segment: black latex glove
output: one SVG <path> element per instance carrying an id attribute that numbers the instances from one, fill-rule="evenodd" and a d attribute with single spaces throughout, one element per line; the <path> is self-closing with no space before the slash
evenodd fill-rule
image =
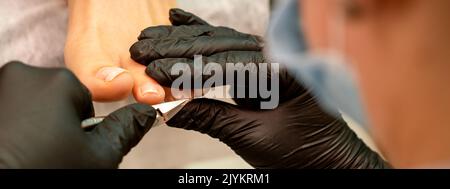
<path id="1" fill-rule="evenodd" d="M 155 110 L 149 106 L 136 104 L 125 107 L 109 115 L 105 120 L 90 131 L 84 131 L 81 127 L 81 121 L 92 116 L 94 112 L 89 92 L 70 71 L 63 69 L 48 69 L 31 67 L 18 62 L 7 63 L 0 71 L 0 168 L 117 168 L 123 157 L 139 142 L 142 137 L 150 128 L 155 118 Z"/>
<path id="2" fill-rule="evenodd" d="M 204 21 L 189 13 L 184 12 L 180 9 L 172 9 L 170 12 L 170 18 L 173 24 L 180 24 L 184 22 L 195 24 L 203 24 L 201 25 L 181 25 L 176 27 L 168 26 L 156 26 L 145 29 L 138 38 L 140 40 L 132 46 L 130 50 L 132 59 L 142 64 L 147 65 L 154 60 L 164 58 L 180 58 L 184 57 L 191 58 L 200 53 L 204 56 L 212 55 L 218 52 L 222 52 L 230 50 L 243 51 L 261 51 L 263 46 L 261 37 L 253 35 L 241 33 L 226 27 L 214 27 L 209 25 Z"/>
<path id="3" fill-rule="evenodd" d="M 336 118 L 325 113 L 305 88 L 289 75 L 286 69 L 282 68 L 280 72 L 280 104 L 278 108 L 271 110 L 264 110 L 249 108 L 247 100 L 238 100 L 238 105 L 246 105 L 244 108 L 212 100 L 200 99 L 195 100 L 187 105 L 172 119 L 168 122 L 169 126 L 202 132 L 220 140 L 230 147 L 251 165 L 258 168 L 386 168 L 387 166 L 383 159 L 364 144 L 347 125 L 343 118 Z M 241 36 L 247 36 L 249 43 L 259 43 L 260 39 L 251 35 L 243 34 L 227 28 L 210 26 L 196 16 L 178 9 L 173 9 L 170 13 L 170 17 L 173 24 L 182 26 L 167 26 L 151 27 L 143 31 L 140 37 L 141 41 L 135 44 L 131 49 L 132 56 L 141 64 L 148 65 L 147 74 L 164 86 L 170 87 L 172 82 L 179 76 L 170 75 L 170 67 L 179 62 L 185 62 L 192 66 L 194 53 L 204 55 L 204 67 L 210 62 L 220 63 L 226 71 L 224 64 L 229 62 L 242 63 L 264 63 L 266 59 L 261 51 L 262 44 L 255 44 L 250 48 L 243 42 L 233 42 L 240 40 Z M 170 48 L 164 49 L 159 49 L 160 41 L 171 42 Z M 257 99 L 249 104 L 253 105 L 264 99 Z M 203 80 L 209 79 L 209 75 L 204 75 Z M 239 89 L 236 83 L 232 83 L 235 89 Z M 197 32 L 200 27 L 204 32 Z"/>

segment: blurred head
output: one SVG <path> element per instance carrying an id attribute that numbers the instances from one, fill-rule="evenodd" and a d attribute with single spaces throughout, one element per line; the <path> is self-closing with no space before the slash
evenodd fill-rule
<path id="1" fill-rule="evenodd" d="M 334 49 L 341 52 L 355 70 L 363 100 L 366 107 L 373 134 L 388 158 L 393 164 L 400 167 L 407 166 L 431 166 L 435 163 L 443 163 L 450 160 L 450 83 L 450 1 L 445 0 L 299 0 L 299 7 L 304 34 L 311 51 L 319 51 L 323 49 Z"/>

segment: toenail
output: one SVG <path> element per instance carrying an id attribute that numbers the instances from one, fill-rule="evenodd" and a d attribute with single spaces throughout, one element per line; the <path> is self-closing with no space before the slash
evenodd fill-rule
<path id="1" fill-rule="evenodd" d="M 127 70 L 117 67 L 103 67 L 105 68 L 101 68 L 97 73 L 96 77 L 107 82 L 109 82 L 116 78 L 119 75 L 125 72 L 127 72 Z"/>
<path id="2" fill-rule="evenodd" d="M 154 84 L 146 83 L 148 84 L 145 84 L 140 87 L 140 91 L 143 96 L 148 95 L 160 95 L 159 91 L 156 89 Z"/>

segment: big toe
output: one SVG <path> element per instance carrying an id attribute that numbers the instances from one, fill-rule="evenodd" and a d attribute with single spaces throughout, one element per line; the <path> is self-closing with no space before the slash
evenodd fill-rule
<path id="1" fill-rule="evenodd" d="M 127 97 L 131 92 L 134 84 L 134 80 L 132 76 L 129 71 L 119 67 L 110 66 L 106 66 L 96 70 L 94 70 L 91 72 L 88 71 L 84 73 L 77 74 L 79 78 L 86 87 L 91 91 L 92 97 L 94 101 L 104 102 L 108 102 L 121 100 Z"/>

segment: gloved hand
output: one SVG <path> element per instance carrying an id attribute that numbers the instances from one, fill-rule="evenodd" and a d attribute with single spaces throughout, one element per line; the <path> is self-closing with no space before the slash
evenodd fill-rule
<path id="1" fill-rule="evenodd" d="M 343 119 L 333 117 L 325 113 L 318 105 L 314 97 L 282 67 L 279 74 L 280 80 L 280 104 L 276 109 L 270 110 L 257 109 L 254 105 L 265 99 L 258 98 L 250 103 L 247 99 L 237 101 L 239 107 L 214 100 L 200 99 L 195 100 L 188 104 L 173 118 L 168 122 L 168 126 L 198 131 L 219 139 L 226 144 L 251 165 L 257 168 L 384 168 L 389 167 L 380 156 L 365 145 L 347 125 Z M 181 62 L 188 63 L 192 69 L 194 54 L 208 56 L 203 58 L 204 67 L 210 62 L 219 63 L 226 72 L 235 71 L 226 69 L 225 63 L 256 63 L 259 70 L 266 59 L 261 51 L 263 46 L 259 37 L 247 34 L 243 34 L 228 28 L 211 26 L 196 16 L 178 9 L 173 9 L 170 13 L 170 18 L 174 26 L 163 26 L 146 28 L 139 37 L 140 41 L 131 47 L 132 57 L 141 64 L 148 65 L 147 74 L 168 88 L 179 75 L 171 75 L 171 67 L 175 64 Z M 237 83 L 231 83 L 235 89 L 248 89 L 248 86 L 239 88 Z M 202 75 L 203 82 L 212 76 Z M 250 72 L 249 75 L 254 74 L 259 72 Z"/>
<path id="2" fill-rule="evenodd" d="M 166 58 L 192 58 L 199 53 L 204 56 L 212 55 L 218 52 L 223 52 L 231 50 L 240 51 L 261 51 L 263 46 L 261 37 L 253 35 L 241 33 L 233 29 L 225 27 L 217 27 L 211 26 L 204 21 L 194 15 L 185 12 L 180 9 L 171 9 L 170 14 L 170 20 L 174 25 L 181 24 L 178 26 L 158 26 L 150 27 L 142 31 L 136 43 L 131 47 L 130 51 L 132 59 L 139 63 L 146 65 L 157 59 Z M 194 25 L 180 25 L 183 23 L 191 23 Z"/>
<path id="3" fill-rule="evenodd" d="M 72 73 L 64 69 L 48 69 L 31 67 L 18 62 L 7 63 L 0 71 L 0 168 L 117 168 L 123 156 L 129 152 L 131 148 L 135 146 L 150 128 L 156 116 L 155 110 L 149 106 L 136 104 L 125 107 L 109 115 L 105 120 L 90 131 L 84 131 L 81 127 L 81 121 L 92 116 L 94 112 L 89 92 L 77 79 Z"/>

